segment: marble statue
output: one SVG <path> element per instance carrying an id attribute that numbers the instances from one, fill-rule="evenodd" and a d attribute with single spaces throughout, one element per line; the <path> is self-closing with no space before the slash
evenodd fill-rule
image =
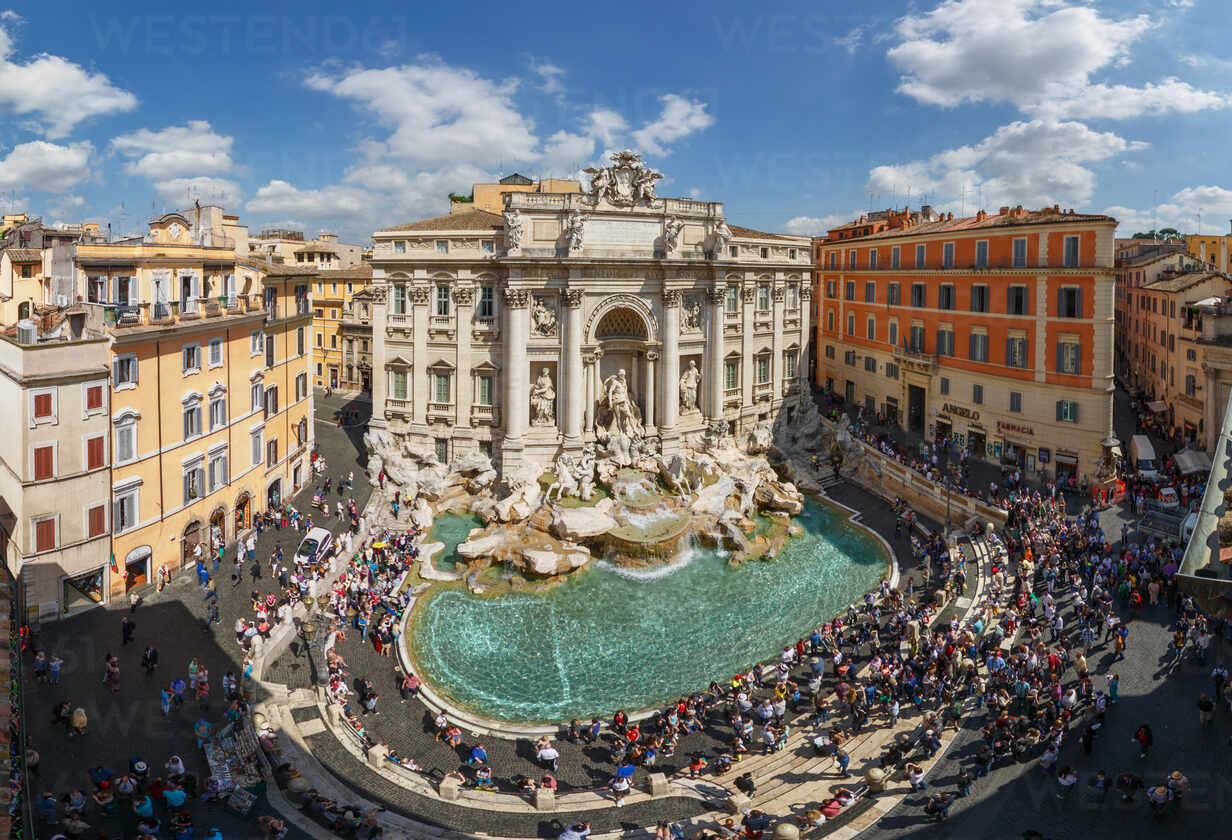
<path id="1" fill-rule="evenodd" d="M 555 335 L 557 330 L 557 317 L 554 308 L 547 303 L 543 297 L 535 296 L 533 300 L 531 316 L 533 334 L 543 337 L 550 337 Z"/>
<path id="2" fill-rule="evenodd" d="M 578 496 L 582 499 L 588 501 L 593 497 L 595 488 L 595 478 L 596 460 L 595 447 L 593 443 L 587 443 L 584 447 L 576 466 L 574 474 L 578 485 Z"/>
<path id="3" fill-rule="evenodd" d="M 690 360 L 688 369 L 682 374 L 679 382 L 680 396 L 680 412 L 684 414 L 698 410 L 698 394 L 701 374 L 694 360 Z"/>
<path id="4" fill-rule="evenodd" d="M 665 252 L 670 253 L 676 251 L 680 243 L 680 235 L 685 223 L 677 217 L 671 217 L 665 222 L 663 238 Z"/>
<path id="5" fill-rule="evenodd" d="M 729 241 L 732 237 L 732 233 L 723 217 L 719 217 L 715 226 L 712 232 L 715 244 L 714 251 L 715 258 L 720 258 L 725 257 Z"/>
<path id="6" fill-rule="evenodd" d="M 558 501 L 565 497 L 578 497 L 579 486 L 572 457 L 568 454 L 562 452 L 556 457 L 553 469 L 556 480 L 549 487 L 545 497 L 550 501 L 555 491 Z"/>
<path id="7" fill-rule="evenodd" d="M 589 217 L 578 210 L 574 209 L 570 213 L 567 219 L 566 226 L 566 236 L 567 246 L 570 251 L 575 251 L 582 248 L 585 223 Z"/>
<path id="8" fill-rule="evenodd" d="M 653 204 L 656 198 L 655 193 L 655 181 L 664 177 L 661 173 L 645 168 L 640 168 L 635 173 L 633 182 L 634 196 L 634 202 L 644 202 L 648 204 Z"/>
<path id="9" fill-rule="evenodd" d="M 531 391 L 530 398 L 534 414 L 531 425 L 540 426 L 551 426 L 555 424 L 555 403 L 556 395 L 551 377 L 548 368 L 543 368 Z"/>
<path id="10" fill-rule="evenodd" d="M 598 168 L 592 167 L 582 170 L 592 177 L 586 195 L 593 204 L 601 199 L 618 206 L 630 206 L 641 203 L 648 204 L 655 202 L 655 181 L 662 178 L 662 174 L 650 169 L 643 164 L 639 155 L 627 149 L 609 156 L 613 165 Z"/>
<path id="11" fill-rule="evenodd" d="M 520 248 L 523 229 L 523 224 L 521 212 L 517 210 L 513 210 L 504 212 L 505 231 L 507 248 L 510 250 L 515 250 Z"/>
<path id="12" fill-rule="evenodd" d="M 617 374 L 610 376 L 604 381 L 600 402 L 600 408 L 606 410 L 610 416 L 606 427 L 609 435 L 622 435 L 629 439 L 644 437 L 645 431 L 641 421 L 640 409 L 629 394 L 626 371 L 622 368 Z"/>
<path id="13" fill-rule="evenodd" d="M 681 310 L 680 325 L 681 333 L 700 332 L 702 328 L 702 310 L 700 302 L 693 296 L 687 296 Z"/>

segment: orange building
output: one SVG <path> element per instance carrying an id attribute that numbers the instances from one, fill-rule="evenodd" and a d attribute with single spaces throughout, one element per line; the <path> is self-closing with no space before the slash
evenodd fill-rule
<path id="1" fill-rule="evenodd" d="M 1028 471 L 1095 476 L 1112 430 L 1115 218 L 1050 208 L 1034 211 L 1008 207 L 966 218 L 938 215 L 926 206 L 917 212 L 886 210 L 832 230 L 816 247 L 816 382 L 871 412 L 881 412 L 911 431 L 938 439 L 950 436 L 978 457 L 1015 463 Z"/>

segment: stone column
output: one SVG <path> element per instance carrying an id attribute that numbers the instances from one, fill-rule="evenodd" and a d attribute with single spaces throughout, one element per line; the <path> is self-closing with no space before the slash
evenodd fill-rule
<path id="1" fill-rule="evenodd" d="M 581 289 L 566 289 L 562 297 L 565 312 L 564 371 L 563 381 L 558 383 L 558 389 L 562 394 L 564 443 L 567 448 L 576 448 L 581 445 L 583 406 L 582 402 L 585 377 L 584 363 L 581 350 L 583 326 L 582 293 Z"/>
<path id="2" fill-rule="evenodd" d="M 647 351 L 645 358 L 645 378 L 644 391 L 645 413 L 644 424 L 647 435 L 652 435 L 656 433 L 655 414 L 655 369 L 659 355 L 657 351 Z"/>
<path id="3" fill-rule="evenodd" d="M 505 401 L 504 410 L 505 439 L 502 445 L 502 468 L 507 469 L 520 463 L 524 435 L 529 423 L 529 406 L 527 344 L 529 339 L 529 294 L 526 290 L 506 288 L 504 292 L 504 307 L 506 316 L 504 382 Z"/>
<path id="4" fill-rule="evenodd" d="M 754 408 L 755 404 L 754 395 L 755 364 L 754 345 L 757 287 L 758 281 L 743 284 L 741 291 L 741 349 L 740 372 L 741 412 Z"/>
<path id="5" fill-rule="evenodd" d="M 659 431 L 666 435 L 672 432 L 677 422 L 679 406 L 678 389 L 680 374 L 679 337 L 679 322 L 681 294 L 678 290 L 664 290 L 663 298 L 662 361 L 660 375 L 661 396 L 659 412 L 660 416 Z"/>
<path id="6" fill-rule="evenodd" d="M 588 396 L 588 409 L 590 413 L 589 431 L 594 433 L 598 424 L 597 418 L 599 394 L 602 388 L 601 360 L 604 354 L 603 348 L 596 348 L 592 355 L 590 392 Z"/>
<path id="7" fill-rule="evenodd" d="M 594 376 L 594 357 L 592 353 L 587 353 L 583 355 L 584 376 L 583 411 L 583 433 L 593 433 L 594 421 L 594 397 L 595 393 Z"/>
<path id="8" fill-rule="evenodd" d="M 706 377 L 709 383 L 707 414 L 709 421 L 714 424 L 722 420 L 724 395 L 723 379 L 724 349 L 724 305 L 726 292 L 725 285 L 709 289 L 707 313 L 708 321 L 708 337 L 706 353 Z"/>
<path id="9" fill-rule="evenodd" d="M 426 438 L 430 432 L 427 420 L 427 407 L 432 398 L 430 376 L 427 369 L 428 361 L 427 346 L 432 289 L 431 285 L 416 285 L 409 288 L 411 294 L 413 327 L 413 356 L 414 366 L 411 381 L 408 385 L 408 392 L 412 401 L 412 433 Z"/>
<path id="10" fill-rule="evenodd" d="M 383 429 L 387 427 L 385 412 L 385 403 L 387 398 L 388 372 L 385 367 L 387 358 L 386 313 L 386 300 L 388 287 L 384 285 L 373 286 L 372 322 L 372 409 L 369 427 Z"/>
<path id="11" fill-rule="evenodd" d="M 772 290 L 773 298 L 772 308 L 773 316 L 772 355 L 771 359 L 772 405 L 781 401 L 783 397 L 783 350 L 784 344 L 783 335 L 785 287 L 777 284 Z"/>
<path id="12" fill-rule="evenodd" d="M 471 415 L 475 384 L 471 371 L 471 331 L 473 307 L 474 289 L 471 285 L 453 289 L 456 365 L 454 388 L 455 410 L 455 427 L 453 431 L 454 436 L 466 440 L 465 446 L 468 450 L 472 444 L 468 441 L 473 438 Z"/>

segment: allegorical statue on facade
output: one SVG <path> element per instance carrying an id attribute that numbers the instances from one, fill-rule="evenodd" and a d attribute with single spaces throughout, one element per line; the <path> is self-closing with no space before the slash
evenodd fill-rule
<path id="1" fill-rule="evenodd" d="M 550 426 L 555 425 L 555 405 L 556 395 L 553 383 L 548 368 L 543 368 L 531 391 L 530 398 L 533 411 L 532 425 L 539 426 Z"/>
<path id="2" fill-rule="evenodd" d="M 645 431 L 641 421 L 641 411 L 630 395 L 625 370 L 621 369 L 617 374 L 610 376 L 604 381 L 600 401 L 600 408 L 606 411 L 608 416 L 605 426 L 610 436 L 622 435 L 631 440 L 645 436 Z"/>
<path id="3" fill-rule="evenodd" d="M 679 384 L 680 396 L 680 412 L 684 414 L 698 410 L 698 396 L 701 374 L 694 360 L 690 360 L 688 369 L 682 373 Z"/>
<path id="4" fill-rule="evenodd" d="M 700 332 L 702 328 L 702 306 L 695 296 L 686 296 L 681 312 L 680 321 L 680 328 L 682 333 Z"/>
<path id="5" fill-rule="evenodd" d="M 629 206 L 637 204 L 652 204 L 657 200 L 655 193 L 655 182 L 664 176 L 660 173 L 650 169 L 643 164 L 640 155 L 627 149 L 611 155 L 612 165 L 598 168 L 593 167 L 583 170 L 592 177 L 587 194 L 593 204 L 601 199 L 618 206 Z"/>
<path id="6" fill-rule="evenodd" d="M 714 257 L 721 258 L 726 255 L 728 244 L 732 237 L 732 233 L 724 218 L 720 217 L 717 221 L 712 233 L 714 240 Z"/>
<path id="7" fill-rule="evenodd" d="M 569 214 L 566 224 L 566 238 L 567 246 L 570 251 L 576 251 L 582 249 L 585 224 L 589 216 L 574 208 Z"/>
<path id="8" fill-rule="evenodd" d="M 665 252 L 670 253 L 676 251 L 680 243 L 680 235 L 685 223 L 677 217 L 673 216 L 665 222 L 663 238 Z"/>
<path id="9" fill-rule="evenodd" d="M 504 217 L 506 240 L 506 245 L 509 250 L 515 250 L 520 248 L 523 229 L 523 222 L 521 212 L 517 210 L 512 210 L 504 212 Z"/>
<path id="10" fill-rule="evenodd" d="M 533 334 L 543 337 L 550 337 L 555 335 L 557 331 L 557 317 L 554 307 L 550 306 L 541 295 L 533 298 L 531 317 Z"/>

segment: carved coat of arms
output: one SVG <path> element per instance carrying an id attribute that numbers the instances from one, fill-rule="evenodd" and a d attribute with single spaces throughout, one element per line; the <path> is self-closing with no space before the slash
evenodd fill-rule
<path id="1" fill-rule="evenodd" d="M 612 165 L 598 168 L 591 167 L 584 170 L 591 178 L 588 194 L 591 201 L 597 204 L 600 199 L 617 206 L 650 205 L 656 202 L 655 181 L 662 178 L 662 174 L 643 165 L 640 155 L 627 149 L 611 155 Z"/>

